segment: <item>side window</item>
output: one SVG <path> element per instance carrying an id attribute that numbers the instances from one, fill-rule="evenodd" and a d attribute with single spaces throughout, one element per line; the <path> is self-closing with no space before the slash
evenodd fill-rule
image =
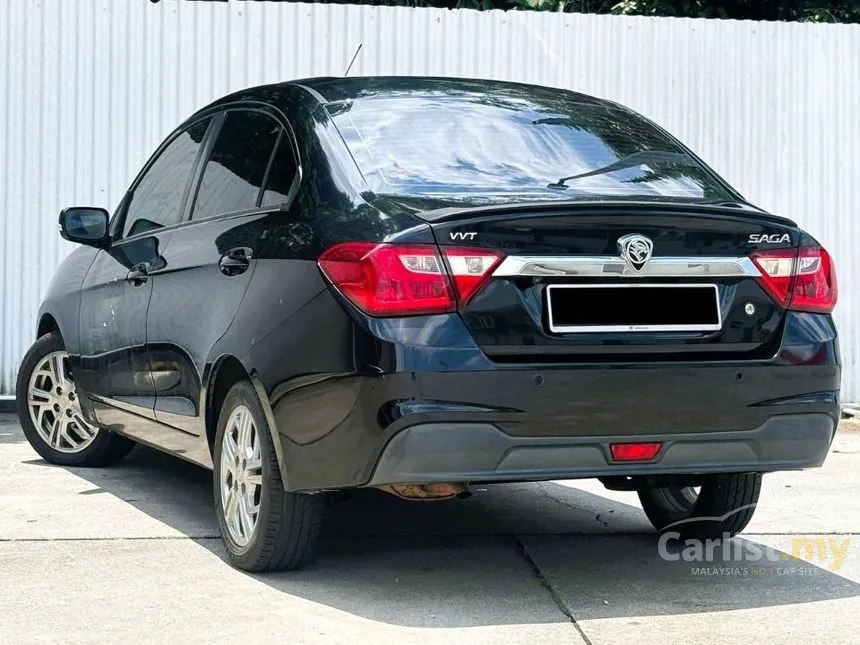
<path id="1" fill-rule="evenodd" d="M 282 133 L 273 160 L 266 178 L 266 182 L 260 206 L 262 207 L 278 205 L 286 201 L 297 171 L 297 163 L 287 132 Z"/>
<path id="2" fill-rule="evenodd" d="M 127 237 L 168 226 L 178 223 L 182 215 L 180 211 L 199 149 L 210 121 L 207 119 L 196 123 L 175 138 L 160 154 L 134 189 L 126 210 L 123 236 Z"/>
<path id="3" fill-rule="evenodd" d="M 232 111 L 227 113 L 226 118 L 220 130 L 202 175 L 192 214 L 193 219 L 235 212 L 254 208 L 273 152 L 281 130 L 280 124 L 271 117 L 260 112 L 246 111 Z"/>

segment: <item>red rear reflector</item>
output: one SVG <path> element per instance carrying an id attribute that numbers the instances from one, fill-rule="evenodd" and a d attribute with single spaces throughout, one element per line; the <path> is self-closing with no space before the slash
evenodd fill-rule
<path id="1" fill-rule="evenodd" d="M 751 258 L 761 272 L 759 282 L 780 306 L 796 311 L 827 313 L 833 312 L 838 294 L 836 272 L 831 258 L 827 251 L 819 247 L 805 247 L 798 250 L 792 249 L 754 252 Z"/>
<path id="2" fill-rule="evenodd" d="M 380 244 L 365 242 L 346 242 L 337 244 L 325 251 L 319 258 L 319 265 L 324 274 L 343 295 L 364 312 L 374 316 L 422 315 L 452 312 L 475 294 L 501 259 L 501 253 L 488 249 L 444 248 L 445 262 L 435 245 L 416 244 L 412 245 Z"/>
<path id="3" fill-rule="evenodd" d="M 610 444 L 610 450 L 613 460 L 619 462 L 642 461 L 652 461 L 663 444 L 659 442 L 647 442 L 645 443 L 620 443 Z"/>

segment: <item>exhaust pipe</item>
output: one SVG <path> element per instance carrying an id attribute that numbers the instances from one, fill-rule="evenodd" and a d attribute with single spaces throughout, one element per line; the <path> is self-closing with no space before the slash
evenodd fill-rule
<path id="1" fill-rule="evenodd" d="M 401 484 L 395 484 L 379 486 L 377 488 L 405 500 L 414 501 L 434 501 L 469 497 L 466 483 L 456 482 L 452 483 Z"/>

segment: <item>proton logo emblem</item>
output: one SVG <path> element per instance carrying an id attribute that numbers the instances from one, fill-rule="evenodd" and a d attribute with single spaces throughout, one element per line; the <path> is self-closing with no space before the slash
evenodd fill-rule
<path id="1" fill-rule="evenodd" d="M 640 234 L 630 234 L 622 236 L 618 240 L 618 248 L 621 258 L 635 271 L 640 272 L 650 259 L 653 251 L 653 244 L 652 240 L 645 236 Z"/>

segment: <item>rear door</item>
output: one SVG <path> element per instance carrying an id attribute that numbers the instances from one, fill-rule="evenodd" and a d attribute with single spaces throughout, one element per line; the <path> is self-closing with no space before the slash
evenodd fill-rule
<path id="1" fill-rule="evenodd" d="M 187 435 L 199 435 L 205 432 L 199 407 L 204 370 L 212 348 L 228 329 L 237 313 L 255 268 L 268 218 L 276 217 L 296 171 L 293 149 L 283 123 L 275 114 L 259 109 L 230 109 L 219 116 L 219 129 L 198 172 L 198 182 L 187 209 L 187 222 L 176 230 L 164 252 L 166 264 L 155 280 L 147 320 L 148 345 L 153 364 L 156 419 Z"/>

